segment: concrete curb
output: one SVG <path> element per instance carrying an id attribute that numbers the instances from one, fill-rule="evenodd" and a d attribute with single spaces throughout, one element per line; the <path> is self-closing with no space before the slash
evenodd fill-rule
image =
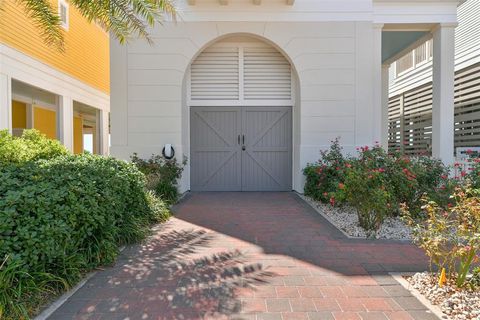
<path id="1" fill-rule="evenodd" d="M 388 273 L 403 287 L 407 290 L 418 300 L 431 312 L 435 315 L 440 319 L 449 319 L 449 317 L 441 311 L 440 307 L 434 305 L 426 298 L 416 289 L 412 287 L 404 277 L 405 276 L 411 276 L 416 273 L 409 273 L 405 272 L 403 273 L 393 272 Z"/>
<path id="2" fill-rule="evenodd" d="M 92 272 L 86 275 L 77 285 L 76 284 L 73 288 L 62 295 L 55 301 L 51 304 L 37 316 L 33 319 L 35 320 L 46 320 L 57 310 L 72 296 L 87 283 L 88 280 L 93 277 L 96 273 L 97 272 Z"/>
<path id="3" fill-rule="evenodd" d="M 92 278 L 98 271 L 94 271 L 89 273 L 78 283 L 70 290 L 66 292 L 53 302 L 45 309 L 38 315 L 33 320 L 46 320 L 57 310 L 72 296 L 88 282 L 88 280 Z M 119 254 L 123 252 L 126 247 L 127 246 L 123 246 L 119 248 Z"/>

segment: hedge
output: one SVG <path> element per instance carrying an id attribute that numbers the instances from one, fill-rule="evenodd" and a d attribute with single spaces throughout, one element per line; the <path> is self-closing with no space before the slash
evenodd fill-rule
<path id="1" fill-rule="evenodd" d="M 7 279 L 11 282 L 7 289 L 0 283 L 0 317 L 16 319 L 26 318 L 34 312 L 39 303 L 37 299 L 47 292 L 57 293 L 78 281 L 82 274 L 96 267 L 113 262 L 118 253 L 119 245 L 135 242 L 145 237 L 152 223 L 167 220 L 169 213 L 165 204 L 145 189 L 145 176 L 132 164 L 120 160 L 88 154 L 72 155 L 65 152 L 55 144 L 51 144 L 49 149 L 44 137 L 38 137 L 39 133 L 26 133 L 35 136 L 45 148 L 41 154 L 34 150 L 35 156 L 25 151 L 25 155 L 2 163 L 0 169 L 0 257 L 4 262 L 0 272 L 0 280 Z M 10 138 L 2 140 L 0 151 L 11 150 L 11 144 L 23 148 L 32 139 Z M 12 156 L 0 153 L 0 158 L 5 159 Z M 29 291 L 21 290 L 25 285 L 32 287 Z"/>

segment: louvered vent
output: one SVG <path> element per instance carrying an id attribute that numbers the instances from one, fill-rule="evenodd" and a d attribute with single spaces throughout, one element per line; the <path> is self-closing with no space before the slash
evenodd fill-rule
<path id="1" fill-rule="evenodd" d="M 238 48 L 220 48 L 208 49 L 201 53 L 194 62 L 191 67 L 191 100 L 239 100 L 239 53 Z"/>
<path id="2" fill-rule="evenodd" d="M 244 48 L 244 100 L 291 100 L 291 72 L 290 65 L 283 55 L 273 48 Z"/>

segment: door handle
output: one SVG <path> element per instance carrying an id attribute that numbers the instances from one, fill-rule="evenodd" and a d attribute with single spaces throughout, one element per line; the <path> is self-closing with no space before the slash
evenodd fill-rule
<path id="1" fill-rule="evenodd" d="M 242 143 L 244 146 L 245 142 L 245 135 L 242 135 Z"/>
<path id="2" fill-rule="evenodd" d="M 240 133 L 237 138 L 238 145 L 240 145 Z"/>

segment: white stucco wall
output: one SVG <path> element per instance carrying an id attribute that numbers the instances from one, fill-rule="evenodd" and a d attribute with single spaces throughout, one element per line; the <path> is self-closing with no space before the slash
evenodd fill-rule
<path id="1" fill-rule="evenodd" d="M 302 170 L 308 162 L 317 161 L 320 149 L 328 148 L 332 139 L 340 137 L 346 152 L 354 153 L 357 146 L 374 144 L 379 115 L 374 116 L 374 71 L 381 68 L 374 68 L 375 50 L 379 45 L 374 43 L 374 23 L 383 23 L 384 16 L 390 22 L 395 21 L 395 16 L 388 14 L 388 8 L 394 1 L 383 2 L 378 19 L 373 14 L 375 10 L 373 0 L 353 0 L 321 1 L 297 0 L 294 6 L 288 6 L 283 2 L 264 0 L 260 6 L 253 5 L 251 1 L 233 2 L 227 6 L 220 6 L 217 1 L 207 1 L 197 0 L 197 6 L 187 6 L 185 0 L 181 7 L 184 19 L 176 23 L 165 23 L 152 30 L 153 46 L 140 39 L 122 47 L 113 40 L 111 46 L 111 123 L 112 141 L 111 154 L 127 160 L 134 151 L 145 157 L 154 153 L 159 154 L 164 144 L 172 142 L 178 155 L 189 155 L 189 123 L 185 97 L 185 74 L 194 57 L 210 44 L 225 36 L 241 34 L 258 37 L 277 47 L 290 61 L 298 77 L 294 115 L 294 161 L 293 184 L 296 191 L 303 192 L 303 180 Z M 451 14 L 440 15 L 435 11 L 433 16 L 416 16 L 415 24 L 425 19 L 430 23 L 438 18 L 451 20 Z M 189 169 L 187 168 L 180 183 L 182 191 L 189 189 Z M 415 8 L 427 12 L 431 9 L 432 1 L 425 1 L 425 9 Z M 444 12 L 451 13 L 451 5 Z M 407 16 L 402 14 L 399 21 Z"/>
<path id="2" fill-rule="evenodd" d="M 372 64 L 373 28 L 370 22 L 292 22 L 288 23 L 252 22 L 237 23 L 221 22 L 193 22 L 177 24 L 167 24 L 154 30 L 155 45 L 151 46 L 144 41 L 137 41 L 123 47 L 114 44 L 112 59 L 112 105 L 115 109 L 111 116 L 112 126 L 112 155 L 127 159 L 134 151 L 144 156 L 160 152 L 164 143 L 173 143 L 179 155 L 188 155 L 188 111 L 185 106 L 184 77 L 190 63 L 199 52 L 217 39 L 230 34 L 248 34 L 262 37 L 278 47 L 291 62 L 298 76 L 297 103 L 294 110 L 295 152 L 297 156 L 294 166 L 294 188 L 299 191 L 303 189 L 301 169 L 308 163 L 318 159 L 320 149 L 328 147 L 332 139 L 339 136 L 347 152 L 353 152 L 356 146 L 372 144 L 373 134 L 372 105 L 372 89 L 373 69 Z M 182 189 L 189 189 L 188 169 L 182 182 Z"/>

